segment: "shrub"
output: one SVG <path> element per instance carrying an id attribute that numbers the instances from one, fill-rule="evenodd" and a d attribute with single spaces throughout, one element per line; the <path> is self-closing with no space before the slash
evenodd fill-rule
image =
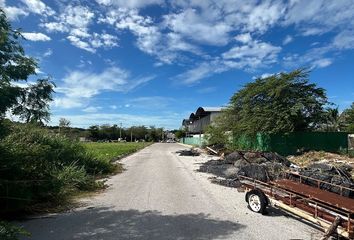
<path id="1" fill-rule="evenodd" d="M 3 221 L 0 221 L 0 239 L 3 240 L 18 240 L 20 235 L 25 236 L 30 236 L 30 234 L 22 228 L 11 224 L 7 222 Z"/>
<path id="2" fill-rule="evenodd" d="M 32 125 L 12 125 L 11 132 L 0 141 L 0 149 L 1 153 L 0 164 L 0 170 L 1 178 L 7 180 L 0 183 L 0 196 L 4 196 L 5 192 L 8 197 L 15 197 L 23 200 L 6 203 L 8 210 L 21 209 L 30 203 L 55 200 L 59 200 L 76 190 L 86 190 L 94 188 L 96 185 L 94 177 L 98 174 L 106 174 L 114 171 L 114 165 L 110 162 L 97 159 L 90 154 L 86 150 L 79 142 L 68 139 L 64 136 L 58 135 Z"/>

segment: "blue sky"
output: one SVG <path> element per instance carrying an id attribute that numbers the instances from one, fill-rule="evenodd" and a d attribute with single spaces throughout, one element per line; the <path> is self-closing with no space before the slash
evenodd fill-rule
<path id="1" fill-rule="evenodd" d="M 56 125 L 61 117 L 69 119 L 73 126 L 86 127 L 94 124 L 153 125 L 170 129 L 179 127 L 183 119 L 200 106 L 219 106 L 226 105 L 233 93 L 255 78 L 303 67 L 312 68 L 310 80 L 326 89 L 329 99 L 342 110 L 349 107 L 354 98 L 354 3 L 350 0 L 294 0 L 290 1 L 272 0 L 259 1 L 221 0 L 87 0 L 0 0 L 0 6 L 4 9 L 15 28 L 21 28 L 26 39 L 23 43 L 27 54 L 38 59 L 40 66 L 37 77 L 50 76 L 57 85 L 55 99 L 51 105 L 52 119 L 50 125 Z"/>

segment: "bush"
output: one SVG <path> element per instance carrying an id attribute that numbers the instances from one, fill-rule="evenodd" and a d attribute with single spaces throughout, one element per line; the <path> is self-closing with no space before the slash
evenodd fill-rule
<path id="1" fill-rule="evenodd" d="M 94 177 L 98 174 L 106 174 L 114 171 L 114 165 L 107 161 L 97 159 L 90 154 L 86 150 L 79 142 L 71 140 L 65 137 L 31 125 L 12 125 L 11 132 L 0 141 L 0 151 L 2 155 L 0 159 L 0 170 L 1 178 L 7 180 L 0 182 L 0 196 L 4 196 L 5 192 L 8 197 L 15 197 L 21 199 L 20 201 L 12 201 L 6 204 L 8 210 L 21 209 L 31 203 L 63 199 L 69 194 L 76 190 L 86 190 L 94 188 L 96 185 Z"/>
<path id="2" fill-rule="evenodd" d="M 20 239 L 18 237 L 22 235 L 23 236 L 30 236 L 30 234 L 22 228 L 11 224 L 7 222 L 1 221 L 0 222 L 0 239 L 3 240 L 16 240 Z"/>

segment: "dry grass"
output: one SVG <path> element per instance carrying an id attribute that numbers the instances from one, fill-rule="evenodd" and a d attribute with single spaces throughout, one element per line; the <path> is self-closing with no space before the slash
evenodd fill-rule
<path id="1" fill-rule="evenodd" d="M 332 153 L 321 151 L 311 151 L 305 153 L 301 155 L 288 157 L 289 160 L 293 162 L 302 167 L 305 167 L 312 163 L 316 162 L 320 162 L 337 165 L 342 164 L 348 164 L 354 167 L 354 158 L 350 158 L 349 156 Z"/>

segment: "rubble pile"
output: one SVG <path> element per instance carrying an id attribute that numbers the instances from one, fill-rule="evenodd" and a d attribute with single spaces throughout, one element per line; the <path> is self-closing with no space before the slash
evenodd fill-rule
<path id="1" fill-rule="evenodd" d="M 354 198 L 354 182 L 351 176 L 353 169 L 350 165 L 342 164 L 344 165 L 337 166 L 321 163 L 315 163 L 303 168 L 299 169 L 299 173 L 304 176 L 323 181 L 319 186 L 322 189 L 332 192 L 340 194 L 347 197 Z M 310 179 L 304 179 L 303 182 L 311 186 L 318 187 L 318 181 Z M 341 188 L 336 186 L 330 185 L 332 184 L 339 185 L 346 188 Z M 346 189 L 347 188 L 353 189 L 353 191 Z M 327 183 L 332 183 L 330 184 L 325 184 Z"/>
<path id="2" fill-rule="evenodd" d="M 290 167 L 291 164 L 292 163 L 285 158 L 275 153 L 267 152 L 249 152 L 237 151 L 231 153 L 224 158 L 226 159 L 216 160 L 211 160 L 207 162 L 200 166 L 199 171 L 202 172 L 207 172 L 226 179 L 226 182 L 221 182 L 222 185 L 234 185 L 233 181 L 240 175 L 245 176 L 256 179 L 262 181 L 267 181 L 275 179 L 284 169 Z"/>
<path id="3" fill-rule="evenodd" d="M 238 151 L 228 154 L 224 159 L 216 160 L 211 160 L 201 165 L 197 171 L 211 173 L 217 177 L 211 178 L 211 182 L 230 187 L 239 187 L 238 176 L 244 176 L 267 182 L 278 178 L 284 170 L 288 170 L 290 169 L 297 172 L 302 175 L 325 182 L 320 184 L 320 188 L 329 191 L 337 193 L 349 197 L 354 198 L 354 192 L 347 189 L 334 186 L 330 184 L 339 185 L 343 187 L 354 189 L 354 182 L 352 178 L 353 171 L 354 171 L 352 166 L 348 164 L 336 165 L 326 164 L 317 162 L 310 164 L 305 167 L 301 168 L 294 164 L 286 158 L 275 153 L 269 152 L 252 152 Z M 302 183 L 317 187 L 318 183 L 316 180 L 306 179 Z"/>

